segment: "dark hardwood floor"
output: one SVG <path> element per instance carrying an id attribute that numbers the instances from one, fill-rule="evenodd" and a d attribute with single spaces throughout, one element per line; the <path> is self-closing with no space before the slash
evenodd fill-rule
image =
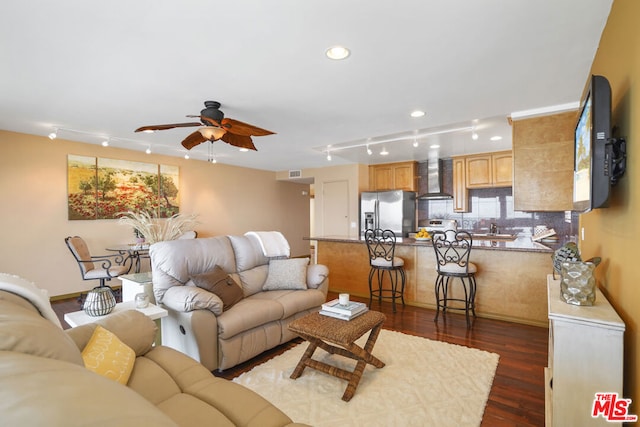
<path id="1" fill-rule="evenodd" d="M 393 313 L 391 304 L 387 302 L 380 304 L 374 302 L 371 308 L 386 313 L 387 319 L 384 328 L 427 338 L 475 348 L 499 354 L 500 359 L 481 426 L 490 427 L 513 426 L 544 426 L 544 368 L 547 364 L 548 329 L 482 318 L 476 318 L 471 329 L 467 329 L 464 315 L 456 313 L 448 313 L 436 323 L 433 310 L 409 306 L 399 306 L 397 313 Z M 303 341 L 295 340 L 269 351 L 245 363 L 221 372 L 213 372 L 218 376 L 231 379 L 245 372 Z M 80 309 L 78 302 L 74 299 L 52 303 L 65 328 L 67 324 L 61 318 L 65 312 L 76 311 Z M 335 294 L 329 293 L 329 299 L 336 298 Z M 357 300 L 366 301 L 359 298 L 352 298 Z"/>

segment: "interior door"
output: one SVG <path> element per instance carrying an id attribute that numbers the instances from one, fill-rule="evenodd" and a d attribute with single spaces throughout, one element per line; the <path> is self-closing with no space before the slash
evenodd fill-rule
<path id="1" fill-rule="evenodd" d="M 348 182 L 345 180 L 335 181 L 323 182 L 322 187 L 322 215 L 323 235 L 328 236 L 349 236 L 349 211 Z"/>

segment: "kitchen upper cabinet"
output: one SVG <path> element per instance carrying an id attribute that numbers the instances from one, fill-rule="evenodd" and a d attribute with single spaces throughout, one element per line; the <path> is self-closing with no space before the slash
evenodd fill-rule
<path id="1" fill-rule="evenodd" d="M 398 163 L 393 163 L 369 166 L 369 186 L 371 191 L 394 190 L 416 191 L 417 169 L 417 162 L 400 162 Z"/>
<path id="2" fill-rule="evenodd" d="M 505 151 L 503 152 L 487 153 L 469 156 L 465 156 L 466 171 L 466 188 L 473 188 L 510 187 L 513 182 L 513 160 L 511 151 Z"/>
<path id="3" fill-rule="evenodd" d="M 456 212 L 469 212 L 468 201 L 468 191 L 466 185 L 466 170 L 465 157 L 453 157 L 453 210 Z"/>
<path id="4" fill-rule="evenodd" d="M 573 168 L 574 132 L 577 116 L 576 111 L 513 121 L 513 131 L 514 182 L 513 187 L 514 209 L 522 211 L 567 211 L 573 209 Z"/>

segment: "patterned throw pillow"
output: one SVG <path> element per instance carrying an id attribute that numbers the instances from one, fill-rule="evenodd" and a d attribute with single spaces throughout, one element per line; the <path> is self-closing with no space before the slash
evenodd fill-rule
<path id="1" fill-rule="evenodd" d="M 290 259 L 274 259 L 270 260 L 268 274 L 267 278 L 263 286 L 263 290 L 294 290 L 307 289 L 306 278 L 307 270 L 307 266 L 309 262 L 309 258 L 294 258 Z"/>
<path id="2" fill-rule="evenodd" d="M 88 343 L 82 352 L 82 357 L 85 363 L 85 367 L 89 370 L 126 385 L 131 374 L 135 362 L 136 356 L 134 351 L 120 340 L 117 336 L 108 330 L 98 325 Z"/>
<path id="3" fill-rule="evenodd" d="M 208 272 L 191 276 L 190 278 L 196 286 L 215 294 L 223 301 L 223 311 L 228 309 L 242 299 L 244 295 L 242 289 L 220 266 L 216 265 L 213 270 Z"/>

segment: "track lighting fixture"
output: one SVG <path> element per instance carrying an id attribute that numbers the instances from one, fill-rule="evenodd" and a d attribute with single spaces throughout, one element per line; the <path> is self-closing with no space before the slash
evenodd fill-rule
<path id="1" fill-rule="evenodd" d="M 327 152 L 327 161 L 331 161 L 332 159 L 330 152 Z"/>
<path id="2" fill-rule="evenodd" d="M 187 161 L 190 157 L 188 153 L 184 155 L 184 157 Z"/>
<path id="3" fill-rule="evenodd" d="M 472 133 L 472 139 L 474 140 L 478 140 L 478 136 L 479 137 L 477 133 L 474 130 Z"/>
<path id="4" fill-rule="evenodd" d="M 102 141 L 102 146 L 105 147 L 109 146 L 110 140 L 108 139 L 106 139 Z"/>
<path id="5" fill-rule="evenodd" d="M 416 137 L 415 139 L 414 137 L 413 147 L 416 148 L 420 145 L 419 144 Z"/>
<path id="6" fill-rule="evenodd" d="M 150 144 L 146 150 L 145 149 L 146 154 L 151 154 L 152 151 L 151 150 Z"/>
<path id="7" fill-rule="evenodd" d="M 52 132 L 48 135 L 48 138 L 52 140 L 53 140 L 57 138 L 57 128 Z"/>
<path id="8" fill-rule="evenodd" d="M 372 150 L 370 149 L 368 144 L 367 143 L 366 150 L 366 151 L 368 155 L 372 155 Z"/>

